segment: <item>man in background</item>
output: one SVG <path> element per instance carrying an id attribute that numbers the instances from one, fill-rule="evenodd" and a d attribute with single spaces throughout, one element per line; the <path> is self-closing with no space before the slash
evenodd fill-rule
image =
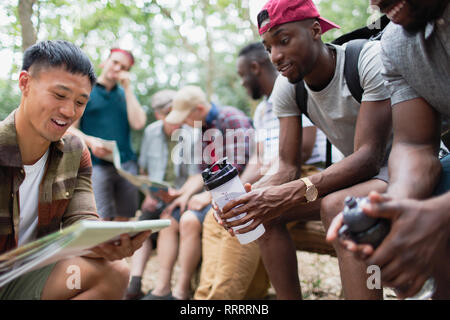
<path id="1" fill-rule="evenodd" d="M 120 154 L 121 168 L 135 175 L 138 173 L 136 157 L 131 145 L 131 129 L 138 130 L 144 128 L 146 121 L 146 113 L 137 100 L 130 82 L 130 70 L 134 63 L 134 57 L 130 52 L 119 48 L 115 48 L 110 50 L 110 55 L 101 65 L 102 71 L 92 91 L 86 110 L 81 119 L 74 124 L 73 131 L 80 135 L 91 151 L 93 166 L 93 174 L 92 178 L 94 191 L 98 212 L 103 219 L 110 220 L 125 221 L 134 216 L 138 206 L 138 189 L 118 174 L 112 163 L 102 159 L 111 151 L 105 148 L 100 139 L 116 141 Z"/>

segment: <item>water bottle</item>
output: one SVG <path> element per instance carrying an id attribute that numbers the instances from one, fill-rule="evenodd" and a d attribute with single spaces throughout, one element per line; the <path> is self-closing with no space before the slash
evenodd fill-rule
<path id="1" fill-rule="evenodd" d="M 209 168 L 205 169 L 202 174 L 206 190 L 210 191 L 212 197 L 217 205 L 221 209 L 230 201 L 235 199 L 246 193 L 243 184 L 239 178 L 237 169 L 230 164 L 226 163 L 227 158 L 223 158 L 215 163 Z M 266 231 L 262 223 L 253 230 L 242 234 L 234 233 L 241 244 L 247 244 L 259 238 Z M 253 220 L 248 221 L 249 222 L 232 228 L 234 232 L 251 224 Z M 246 213 L 243 213 L 226 221 L 230 222 L 245 217 Z"/>
<path id="2" fill-rule="evenodd" d="M 369 217 L 363 212 L 362 207 L 365 203 L 369 203 L 368 198 L 364 198 L 346 197 L 345 202 L 345 206 L 343 212 L 343 226 L 340 228 L 338 233 L 340 238 L 347 238 L 359 244 L 369 244 L 373 246 L 374 250 L 378 247 L 390 231 L 390 220 L 382 218 Z M 429 278 L 425 283 L 421 289 L 415 296 L 407 298 L 406 300 L 422 300 L 429 299 L 433 294 L 435 290 L 435 283 L 433 278 Z"/>

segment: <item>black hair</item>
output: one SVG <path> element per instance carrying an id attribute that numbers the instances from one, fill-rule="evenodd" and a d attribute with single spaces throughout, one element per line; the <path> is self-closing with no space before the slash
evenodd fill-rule
<path id="1" fill-rule="evenodd" d="M 62 40 L 47 40 L 35 44 L 27 49 L 24 53 L 22 66 L 22 70 L 29 71 L 30 67 L 37 68 L 35 72 L 39 72 L 39 68 L 52 67 L 64 67 L 69 72 L 75 74 L 87 75 L 93 88 L 96 82 L 95 72 L 91 62 L 85 53 L 77 46 L 69 42 Z"/>
<path id="2" fill-rule="evenodd" d="M 256 43 L 251 43 L 247 45 L 240 50 L 238 55 L 239 57 L 243 56 L 247 57 L 248 60 L 256 61 L 261 64 L 271 63 L 269 55 L 264 46 L 261 42 L 254 42 Z"/>
<path id="3" fill-rule="evenodd" d="M 269 14 L 267 10 L 263 10 L 257 15 L 257 20 L 259 30 L 260 29 L 262 24 L 265 20 L 269 19 Z"/>

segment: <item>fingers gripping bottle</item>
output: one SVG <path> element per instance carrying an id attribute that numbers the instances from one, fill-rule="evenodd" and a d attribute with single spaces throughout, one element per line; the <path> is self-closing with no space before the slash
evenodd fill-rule
<path id="1" fill-rule="evenodd" d="M 345 205 L 343 213 L 343 225 L 339 230 L 339 237 L 344 238 L 348 238 L 359 244 L 371 244 L 375 250 L 379 246 L 390 231 L 390 222 L 388 219 L 368 217 L 362 210 L 362 205 L 369 202 L 368 198 L 363 198 L 347 197 L 345 200 Z M 406 299 L 409 300 L 424 300 L 431 297 L 435 290 L 434 278 L 429 278 L 425 283 L 420 291 L 414 296 Z"/>
<path id="2" fill-rule="evenodd" d="M 235 199 L 246 193 L 243 184 L 239 178 L 237 169 L 230 164 L 226 163 L 227 158 L 223 158 L 215 163 L 209 168 L 205 169 L 202 174 L 206 190 L 210 191 L 212 197 L 217 205 L 221 209 L 230 201 Z M 242 244 L 247 244 L 259 238 L 266 231 L 262 223 L 253 230 L 242 234 L 236 234 L 238 241 Z M 254 220 L 250 220 L 249 222 L 232 228 L 234 232 L 251 224 Z M 246 213 L 243 213 L 226 221 L 230 222 L 245 217 Z"/>

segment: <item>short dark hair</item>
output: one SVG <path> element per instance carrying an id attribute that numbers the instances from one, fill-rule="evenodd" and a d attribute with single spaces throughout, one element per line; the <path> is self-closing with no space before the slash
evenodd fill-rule
<path id="1" fill-rule="evenodd" d="M 256 43 L 251 43 L 247 45 L 240 50 L 238 55 L 239 57 L 243 56 L 247 57 L 247 59 L 256 61 L 261 64 L 269 63 L 271 64 L 270 58 L 269 55 L 264 46 L 261 42 L 254 42 Z"/>
<path id="2" fill-rule="evenodd" d="M 88 76 L 92 87 L 96 84 L 96 78 L 94 68 L 87 55 L 77 46 L 69 42 L 62 40 L 48 40 L 37 43 L 25 50 L 23 58 L 22 70 L 28 71 L 32 65 L 38 73 L 40 68 L 57 67 L 64 67 L 69 72 L 75 74 L 80 74 Z"/>

